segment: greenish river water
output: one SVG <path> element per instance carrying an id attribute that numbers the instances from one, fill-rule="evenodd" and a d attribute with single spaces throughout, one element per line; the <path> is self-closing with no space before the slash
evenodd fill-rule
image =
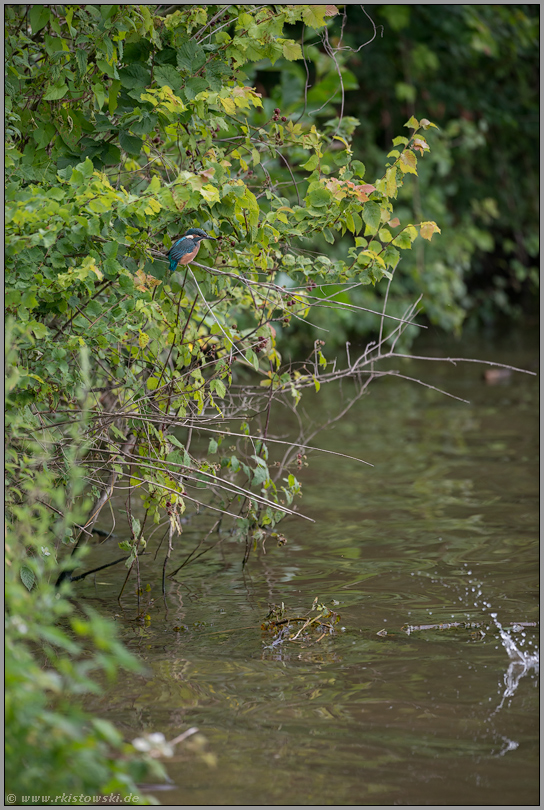
<path id="1" fill-rule="evenodd" d="M 168 740 L 195 726 L 206 741 L 181 743 L 166 764 L 172 782 L 168 791 L 150 791 L 165 805 L 538 805 L 538 625 L 538 541 L 538 378 L 517 374 L 493 386 L 483 382 L 481 366 L 410 361 L 401 370 L 471 401 L 467 405 L 401 379 L 377 380 L 344 420 L 313 441 L 321 447 L 366 459 L 373 469 L 346 459 L 313 453 L 301 478 L 305 495 L 298 506 L 315 524 L 290 517 L 282 526 L 288 544 L 279 548 L 271 540 L 242 567 L 243 547 L 228 539 L 179 573 L 178 582 L 169 582 L 166 613 L 159 589 L 163 551 L 155 565 L 142 566 L 148 621 L 135 623 L 134 587 L 116 602 L 126 571 L 112 568 L 78 583 L 78 594 L 106 615 L 115 616 L 127 645 L 145 661 L 147 674 L 123 676 L 92 708 L 117 724 L 129 740 L 148 732 L 162 732 Z M 301 642 L 277 641 L 260 627 L 272 604 L 285 606 L 289 616 L 307 615 L 316 597 L 341 615 L 335 633 Z M 537 370 L 537 340 L 518 336 L 495 346 L 481 342 L 418 344 L 419 354 L 483 357 Z M 206 533 L 211 521 L 204 515 L 191 518 L 177 542 L 169 569 L 173 570 Z M 339 391 L 321 390 L 301 403 L 317 419 L 339 407 Z M 114 541 L 90 554 L 86 568 L 120 555 Z M 478 625 L 433 629 L 432 625 L 468 622 Z"/>

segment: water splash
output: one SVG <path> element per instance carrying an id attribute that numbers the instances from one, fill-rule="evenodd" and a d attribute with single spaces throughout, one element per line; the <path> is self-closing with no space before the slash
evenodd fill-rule
<path id="1" fill-rule="evenodd" d="M 497 617 L 497 613 L 491 613 L 490 615 L 499 632 L 502 644 L 510 660 L 508 668 L 504 675 L 504 689 L 501 701 L 497 708 L 492 712 L 491 716 L 497 713 L 503 706 L 507 698 L 513 697 L 518 687 L 521 678 L 528 674 L 533 670 L 537 676 L 539 673 L 539 650 L 534 653 L 525 652 L 519 649 L 514 640 L 509 633 L 504 630 Z"/>

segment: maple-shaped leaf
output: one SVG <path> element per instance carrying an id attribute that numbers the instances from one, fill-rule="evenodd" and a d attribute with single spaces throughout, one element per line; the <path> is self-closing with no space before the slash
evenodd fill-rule
<path id="1" fill-rule="evenodd" d="M 420 236 L 426 239 L 430 242 L 434 233 L 441 233 L 441 231 L 437 224 L 433 221 L 428 221 L 426 222 L 420 223 Z"/>

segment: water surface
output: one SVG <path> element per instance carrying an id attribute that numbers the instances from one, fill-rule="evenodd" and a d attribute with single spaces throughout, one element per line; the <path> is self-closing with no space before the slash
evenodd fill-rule
<path id="1" fill-rule="evenodd" d="M 127 644 L 147 663 L 146 676 L 126 676 L 93 707 L 118 724 L 128 739 L 159 730 L 170 740 L 193 725 L 206 737 L 205 752 L 214 754 L 216 766 L 182 747 L 167 765 L 173 789 L 154 794 L 165 805 L 538 805 L 538 628 L 527 624 L 538 621 L 538 378 L 516 374 L 496 386 L 485 384 L 480 367 L 410 361 L 401 370 L 471 401 L 468 405 L 403 380 L 377 380 L 347 418 L 317 438 L 318 446 L 367 459 L 373 469 L 339 457 L 314 453 L 300 476 L 305 494 L 298 507 L 316 523 L 290 518 L 281 525 L 288 542 L 280 548 L 271 540 L 242 567 L 243 547 L 227 538 L 168 583 L 167 613 L 161 600 L 160 577 L 164 548 L 154 564 L 141 565 L 147 620 L 135 622 L 134 588 L 127 590 L 120 607 L 116 599 L 125 574 L 112 568 L 80 583 L 79 594 L 107 615 L 115 615 Z M 307 615 L 316 597 L 341 615 L 334 634 L 274 644 L 274 636 L 260 628 L 271 606 L 284 603 L 288 616 Z M 498 345 L 418 344 L 418 353 L 485 357 L 535 369 L 536 350 L 532 341 L 519 338 Z M 168 570 L 175 569 L 211 526 L 210 518 L 192 516 L 177 544 Z M 340 392 L 329 389 L 302 401 L 314 420 L 340 407 Z M 94 551 L 88 566 L 120 555 L 114 544 Z M 212 534 L 203 549 L 221 539 Z M 459 623 L 446 630 L 431 627 Z"/>

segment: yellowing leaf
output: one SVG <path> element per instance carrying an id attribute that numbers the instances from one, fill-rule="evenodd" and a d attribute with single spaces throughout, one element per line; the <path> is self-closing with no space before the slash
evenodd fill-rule
<path id="1" fill-rule="evenodd" d="M 440 229 L 434 221 L 428 221 L 420 224 L 420 236 L 426 239 L 430 242 L 434 233 L 441 233 Z"/>
<path id="2" fill-rule="evenodd" d="M 412 173 L 417 175 L 417 159 L 414 153 L 410 150 L 406 150 L 402 153 L 399 164 L 400 168 L 403 173 Z"/>
<path id="3" fill-rule="evenodd" d="M 292 61 L 303 58 L 302 50 L 300 44 L 293 42 L 295 41 L 287 40 L 282 47 L 284 57 L 290 61 Z"/>
<path id="4" fill-rule="evenodd" d="M 163 208 L 160 202 L 152 198 L 148 200 L 148 204 L 144 210 L 145 213 L 149 215 L 154 215 L 152 214 L 157 213 Z"/>
<path id="5" fill-rule="evenodd" d="M 311 5 L 309 6 L 303 6 L 302 15 L 304 23 L 310 27 L 315 29 L 323 27 L 325 24 L 326 6 Z"/>
<path id="6" fill-rule="evenodd" d="M 149 342 L 150 339 L 148 334 L 139 330 L 139 334 L 138 343 L 140 348 L 145 348 Z"/>
<path id="7" fill-rule="evenodd" d="M 387 197 L 396 197 L 398 185 L 397 186 L 396 168 L 392 167 L 387 170 L 386 175 L 386 193 Z"/>
<path id="8" fill-rule="evenodd" d="M 410 120 L 403 125 L 406 127 L 415 129 L 419 129 L 420 125 L 419 121 L 413 116 L 409 119 Z"/>
<path id="9" fill-rule="evenodd" d="M 412 148 L 420 151 L 420 154 L 424 155 L 424 151 L 430 150 L 428 144 L 424 140 L 419 138 L 415 138 L 413 142 Z"/>
<path id="10" fill-rule="evenodd" d="M 330 5 L 326 5 L 326 7 L 325 16 L 330 17 L 334 16 L 339 13 L 338 9 L 335 5 L 331 4 Z"/>
<path id="11" fill-rule="evenodd" d="M 378 235 L 380 239 L 383 243 L 387 243 L 391 242 L 393 238 L 391 232 L 385 228 L 382 228 L 378 233 Z"/>
<path id="12" fill-rule="evenodd" d="M 204 198 L 208 202 L 212 203 L 219 202 L 220 198 L 219 192 L 217 188 L 210 184 L 204 185 L 204 187 L 200 189 L 200 193 Z"/>
<path id="13" fill-rule="evenodd" d="M 232 115 L 236 115 L 236 105 L 233 99 L 229 98 L 224 98 L 220 97 L 219 100 L 225 109 L 228 114 Z"/>

